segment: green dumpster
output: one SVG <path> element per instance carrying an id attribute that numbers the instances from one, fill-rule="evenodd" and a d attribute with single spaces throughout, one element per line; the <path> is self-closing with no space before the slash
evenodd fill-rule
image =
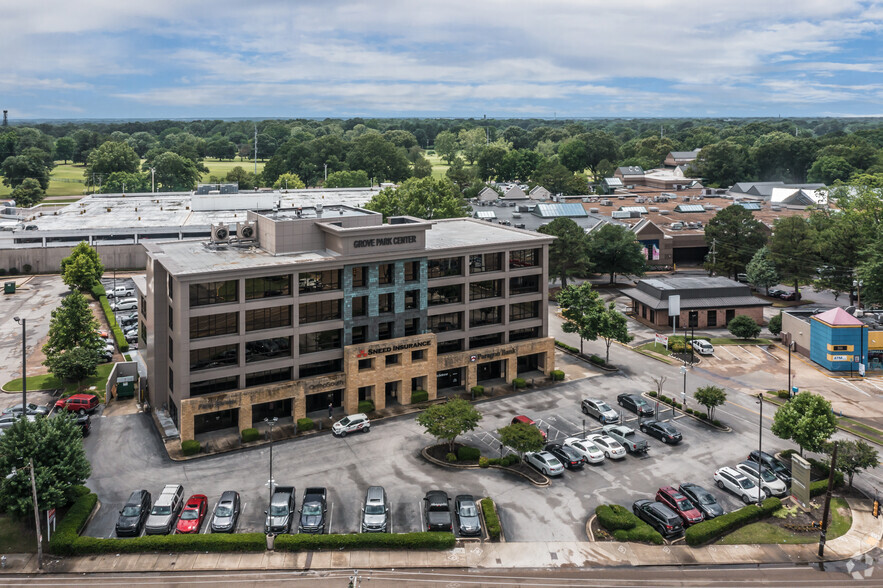
<path id="1" fill-rule="evenodd" d="M 134 397 L 135 385 L 135 378 L 130 376 L 131 377 L 121 377 L 117 379 L 116 393 L 116 397 L 120 399 Z"/>
<path id="2" fill-rule="evenodd" d="M 16 282 L 12 281 L 8 281 L 10 282 L 5 282 L 4 287 L 4 294 L 14 294 L 16 290 Z"/>

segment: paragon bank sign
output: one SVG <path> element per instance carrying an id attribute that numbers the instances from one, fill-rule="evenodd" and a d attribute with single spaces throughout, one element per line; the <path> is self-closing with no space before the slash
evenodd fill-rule
<path id="1" fill-rule="evenodd" d="M 413 244 L 417 242 L 417 237 L 414 235 L 406 235 L 402 236 L 365 239 L 356 240 L 352 243 L 354 248 L 360 248 L 383 247 L 395 245 L 400 245 Z"/>

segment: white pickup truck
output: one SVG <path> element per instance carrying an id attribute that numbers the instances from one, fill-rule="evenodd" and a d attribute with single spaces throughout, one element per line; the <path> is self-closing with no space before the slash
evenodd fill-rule
<path id="1" fill-rule="evenodd" d="M 603 427 L 605 434 L 617 441 L 624 446 L 628 453 L 637 454 L 646 453 L 649 449 L 649 443 L 645 440 L 638 438 L 635 433 L 634 429 L 621 425 L 608 425 Z"/>
<path id="2" fill-rule="evenodd" d="M 107 290 L 106 295 L 109 298 L 123 298 L 130 297 L 134 296 L 134 290 L 132 287 L 122 286 L 115 286 L 117 287 Z"/>

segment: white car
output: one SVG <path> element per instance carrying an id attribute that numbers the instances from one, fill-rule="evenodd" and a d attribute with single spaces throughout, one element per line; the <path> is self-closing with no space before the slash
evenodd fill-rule
<path id="1" fill-rule="evenodd" d="M 115 312 L 126 310 L 137 310 L 138 304 L 136 299 L 132 298 L 126 298 L 117 301 L 111 304 L 111 309 Z"/>
<path id="2" fill-rule="evenodd" d="M 366 433 L 370 432 L 370 421 L 364 413 L 349 415 L 336 422 L 332 426 L 332 434 L 340 437 L 344 437 L 349 433 L 360 431 Z"/>
<path id="3" fill-rule="evenodd" d="M 531 452 L 525 454 L 525 461 L 548 476 L 557 476 L 563 474 L 564 470 L 563 464 L 555 457 L 551 453 L 544 451 L 539 452 Z"/>
<path id="4" fill-rule="evenodd" d="M 691 344 L 694 350 L 701 355 L 714 355 L 714 349 L 713 345 L 709 342 L 705 340 L 693 340 Z"/>
<path id="5" fill-rule="evenodd" d="M 714 479 L 718 487 L 729 491 L 737 495 L 747 504 L 755 503 L 759 500 L 761 491 L 756 484 L 740 472 L 730 467 L 723 467 L 714 472 Z"/>
<path id="6" fill-rule="evenodd" d="M 774 496 L 781 497 L 788 494 L 788 489 L 785 483 L 773 474 L 765 465 L 761 470 L 760 482 L 762 490 L 769 496 Z M 754 461 L 746 460 L 736 465 L 734 468 L 756 484 L 758 480 L 758 464 Z"/>
<path id="7" fill-rule="evenodd" d="M 602 434 L 594 434 L 587 436 L 586 440 L 591 442 L 600 447 L 604 454 L 609 459 L 624 459 L 627 453 L 625 448 L 617 441 L 606 435 Z"/>
<path id="8" fill-rule="evenodd" d="M 604 453 L 597 445 L 585 439 L 577 437 L 569 437 L 563 443 L 563 445 L 571 447 L 583 456 L 584 460 L 589 463 L 598 463 L 603 462 L 605 458 Z"/>

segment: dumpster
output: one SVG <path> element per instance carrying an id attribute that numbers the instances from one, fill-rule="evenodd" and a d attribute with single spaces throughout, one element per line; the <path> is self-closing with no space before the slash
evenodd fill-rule
<path id="1" fill-rule="evenodd" d="M 4 287 L 4 294 L 14 294 L 16 291 L 16 282 L 12 281 L 8 281 L 10 282 L 5 282 Z"/>
<path id="2" fill-rule="evenodd" d="M 133 398 L 135 389 L 135 377 L 131 376 L 125 376 L 117 378 L 116 389 L 116 396 L 118 399 L 129 398 Z"/>

